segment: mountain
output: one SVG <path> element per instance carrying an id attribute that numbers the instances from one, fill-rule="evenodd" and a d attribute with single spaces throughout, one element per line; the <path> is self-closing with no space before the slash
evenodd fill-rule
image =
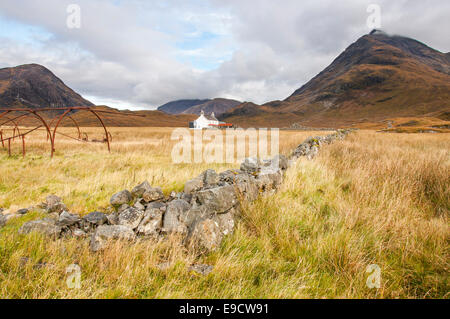
<path id="1" fill-rule="evenodd" d="M 158 107 L 158 110 L 165 112 L 169 114 L 195 114 L 199 115 L 202 110 L 206 113 L 211 113 L 213 112 L 217 115 L 221 114 L 241 104 L 241 102 L 234 100 L 230 99 L 218 98 L 213 99 L 197 100 L 181 100 L 170 102 Z"/>
<path id="2" fill-rule="evenodd" d="M 82 97 L 67 86 L 56 76 L 49 70 L 43 66 L 36 64 L 27 64 L 14 67 L 0 69 L 0 108 L 13 107 L 38 108 L 49 107 L 90 106 L 94 105 Z"/>
<path id="3" fill-rule="evenodd" d="M 186 114 L 195 114 L 199 115 L 202 110 L 207 114 L 214 112 L 217 116 L 241 104 L 241 102 L 239 101 L 229 99 L 219 98 L 215 99 L 211 100 L 201 104 L 193 106 L 181 113 Z"/>
<path id="4" fill-rule="evenodd" d="M 160 111 L 170 114 L 178 114 L 183 113 L 183 112 L 191 107 L 205 103 L 212 100 L 208 99 L 201 100 L 199 99 L 186 99 L 184 100 L 180 100 L 169 102 L 163 105 L 158 107 L 157 110 Z"/>
<path id="5" fill-rule="evenodd" d="M 325 69 L 283 101 L 270 102 L 260 106 L 243 104 L 221 115 L 220 119 L 243 126 L 248 126 L 250 122 L 246 113 L 252 114 L 251 123 L 256 123 L 260 126 L 273 126 L 274 121 L 288 127 L 296 122 L 306 126 L 337 127 L 366 122 L 378 122 L 388 118 L 399 117 L 418 117 L 450 111 L 450 56 L 433 49 L 416 40 L 400 36 L 391 36 L 379 31 L 363 36 L 352 44 Z"/>

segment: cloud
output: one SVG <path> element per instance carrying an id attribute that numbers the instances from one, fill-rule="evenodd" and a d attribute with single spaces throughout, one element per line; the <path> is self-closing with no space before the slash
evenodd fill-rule
<path id="1" fill-rule="evenodd" d="M 450 22 L 445 14 L 450 11 L 450 3 L 445 0 L 434 0 L 433 6 L 418 0 L 380 1 L 350 0 L 340 1 L 286 0 L 279 2 L 268 0 L 215 0 L 173 1 L 40 0 L 8 0 L 0 2 L 0 67 L 34 62 L 47 66 L 70 86 L 83 95 L 88 96 L 95 102 L 109 102 L 118 107 L 152 108 L 171 100 L 185 98 L 209 98 L 221 96 L 262 103 L 275 99 L 283 99 L 327 66 L 345 47 L 370 30 L 366 25 L 367 7 L 370 3 L 379 3 L 382 11 L 382 28 L 389 32 L 412 37 L 445 52 L 449 51 Z M 67 5 L 75 2 L 81 7 L 81 29 L 70 29 L 66 27 Z"/>

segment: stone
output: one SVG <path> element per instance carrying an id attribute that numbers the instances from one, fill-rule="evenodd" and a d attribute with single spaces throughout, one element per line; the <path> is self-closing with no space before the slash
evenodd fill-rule
<path id="1" fill-rule="evenodd" d="M 235 176 L 235 185 L 239 194 L 243 199 L 248 201 L 252 201 L 256 200 L 259 195 L 259 190 L 257 185 L 256 180 L 253 176 L 246 174 L 240 174 Z"/>
<path id="2" fill-rule="evenodd" d="M 131 241 L 136 239 L 136 236 L 132 229 L 126 226 L 122 225 L 101 225 L 95 231 L 91 238 L 90 247 L 92 251 L 96 252 L 103 249 L 107 246 L 108 242 L 112 240 L 124 240 Z"/>
<path id="3" fill-rule="evenodd" d="M 183 234 L 187 233 L 188 229 L 185 218 L 186 218 L 186 212 L 190 209 L 190 205 L 185 201 L 180 199 L 176 199 L 168 203 L 166 211 L 164 215 L 163 222 L 163 231 L 169 233 L 179 233 Z"/>
<path id="4" fill-rule="evenodd" d="M 106 215 L 107 219 L 107 223 L 110 225 L 117 225 L 119 222 L 119 213 L 113 212 L 113 213 Z"/>
<path id="5" fill-rule="evenodd" d="M 21 209 L 19 209 L 16 213 L 16 214 L 23 215 L 27 214 L 29 211 L 29 209 L 25 208 Z"/>
<path id="6" fill-rule="evenodd" d="M 186 182 L 185 185 L 184 189 L 184 193 L 189 194 L 191 194 L 202 189 L 204 185 L 203 180 L 198 177 L 197 177 Z"/>
<path id="7" fill-rule="evenodd" d="M 158 188 L 151 188 L 151 189 L 146 191 L 142 196 L 144 201 L 148 203 L 151 202 L 159 200 L 164 199 L 164 195 L 161 189 L 162 188 L 156 187 Z"/>
<path id="8" fill-rule="evenodd" d="M 233 233 L 235 227 L 235 223 L 236 215 L 234 212 L 231 211 L 225 214 L 219 214 L 215 216 L 214 216 L 213 220 L 216 221 L 222 234 L 225 236 L 230 234 Z"/>
<path id="9" fill-rule="evenodd" d="M 21 234 L 28 234 L 34 232 L 42 233 L 42 234 L 54 237 L 59 237 L 59 234 L 60 236 L 62 230 L 60 226 L 56 225 L 55 224 L 53 220 L 49 219 L 44 219 L 42 220 L 36 220 L 25 223 L 19 230 L 20 235 Z"/>
<path id="10" fill-rule="evenodd" d="M 48 213 L 54 213 L 52 212 L 60 213 L 65 210 L 67 210 L 67 208 L 64 203 L 63 203 L 61 198 L 55 195 L 49 195 L 48 197 L 47 195 L 44 205 L 45 208 Z"/>
<path id="11" fill-rule="evenodd" d="M 210 265 L 202 264 L 194 264 L 189 267 L 188 270 L 191 271 L 195 272 L 201 275 L 207 275 L 212 272 L 212 271 L 214 267 Z"/>
<path id="12" fill-rule="evenodd" d="M 58 225 L 62 227 L 69 226 L 71 226 L 77 223 L 81 220 L 79 215 L 68 213 L 70 212 L 64 211 L 59 216 L 57 224 Z"/>
<path id="13" fill-rule="evenodd" d="M 133 189 L 131 192 L 132 196 L 137 197 L 142 197 L 143 194 L 147 191 L 152 189 L 152 188 L 148 181 L 144 181 L 144 182 L 134 188 Z"/>
<path id="14" fill-rule="evenodd" d="M 271 168 L 267 168 L 269 169 L 264 169 L 258 176 L 256 179 L 257 184 L 259 189 L 263 191 L 268 191 L 273 190 L 278 188 L 278 187 L 282 182 L 282 176 L 280 171 L 279 170 L 275 170 Z"/>
<path id="15" fill-rule="evenodd" d="M 248 175 L 243 172 L 244 171 L 233 169 L 232 170 L 228 170 L 220 173 L 219 175 L 220 181 L 224 182 L 225 183 L 234 184 L 236 179 L 236 176 L 241 175 Z"/>
<path id="16" fill-rule="evenodd" d="M 72 236 L 76 238 L 83 238 L 87 236 L 87 233 L 80 229 L 76 229 L 72 230 Z"/>
<path id="17" fill-rule="evenodd" d="M 132 197 L 131 193 L 127 190 L 123 190 L 123 191 L 117 193 L 112 196 L 110 200 L 110 205 L 118 207 L 124 204 L 127 204 L 132 201 Z"/>
<path id="18" fill-rule="evenodd" d="M 316 146 L 312 146 L 309 153 L 307 154 L 307 158 L 310 160 L 314 158 L 318 155 L 319 152 L 319 148 Z"/>
<path id="19" fill-rule="evenodd" d="M 0 211 L 0 227 L 2 227 L 6 225 L 7 219 Z"/>
<path id="20" fill-rule="evenodd" d="M 136 229 L 140 223 L 142 219 L 144 214 L 144 210 L 139 210 L 133 207 L 129 207 L 129 208 L 125 210 L 119 214 L 118 223 L 120 225 L 126 226 L 132 229 Z"/>
<path id="21" fill-rule="evenodd" d="M 261 163 L 258 158 L 246 158 L 242 164 L 241 163 L 240 170 L 241 170 L 246 173 L 254 175 L 258 174 L 261 166 Z"/>
<path id="22" fill-rule="evenodd" d="M 167 204 L 160 202 L 152 202 L 147 205 L 147 209 L 155 208 L 159 209 L 163 212 L 167 211 L 166 210 Z"/>
<path id="23" fill-rule="evenodd" d="M 279 154 L 280 155 L 276 155 L 271 159 L 272 164 L 271 166 L 275 168 L 276 167 L 282 170 L 286 170 L 289 166 L 289 163 L 287 158 L 286 157 L 286 156 Z"/>
<path id="24" fill-rule="evenodd" d="M 138 201 L 132 206 L 135 208 L 139 210 L 145 210 L 145 206 L 139 201 Z"/>
<path id="25" fill-rule="evenodd" d="M 107 217 L 104 213 L 96 211 L 94 211 L 83 217 L 83 220 L 90 224 L 97 226 L 103 225 L 104 224 L 108 221 Z"/>
<path id="26" fill-rule="evenodd" d="M 213 212 L 219 213 L 223 213 L 227 211 L 238 204 L 238 200 L 234 186 L 228 185 L 209 189 L 200 191 L 196 195 L 197 200 L 200 204 L 205 206 Z"/>
<path id="27" fill-rule="evenodd" d="M 223 239 L 223 234 L 221 230 L 218 222 L 210 218 L 205 219 L 200 221 L 195 224 L 187 240 L 187 246 L 192 249 L 196 250 L 201 253 L 208 252 L 212 251 L 220 247 L 220 245 Z"/>
<path id="28" fill-rule="evenodd" d="M 125 210 L 129 208 L 130 206 L 127 204 L 122 204 L 117 210 L 118 213 L 120 213 Z"/>
<path id="29" fill-rule="evenodd" d="M 219 183 L 220 179 L 219 175 L 217 174 L 215 170 L 211 169 L 208 169 L 202 173 L 204 186 L 208 187 L 215 186 Z"/>
<path id="30" fill-rule="evenodd" d="M 162 228 L 163 222 L 163 212 L 158 208 L 148 208 L 144 213 L 143 218 L 136 230 L 138 235 L 141 235 L 156 238 L 158 237 Z"/>

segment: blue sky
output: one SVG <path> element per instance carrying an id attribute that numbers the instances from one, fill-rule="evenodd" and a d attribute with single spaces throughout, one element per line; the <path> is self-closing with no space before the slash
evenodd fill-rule
<path id="1" fill-rule="evenodd" d="M 413 37 L 443 52 L 450 52 L 450 19 L 450 0 L 434 0 L 433 6 L 418 0 L 377 1 L 355 0 L 334 1 L 330 0 L 285 0 L 281 1 L 265 0 L 190 0 L 130 0 L 126 1 L 90 0 L 1 0 L 0 5 L 0 68 L 29 63 L 38 63 L 47 67 L 72 88 L 97 104 L 107 104 L 114 107 L 134 109 L 153 108 L 172 100 L 187 98 L 206 98 L 223 97 L 259 103 L 285 98 L 328 65 L 344 49 L 361 36 L 369 32 L 367 7 L 375 2 L 381 9 L 382 28 L 389 33 Z M 67 27 L 67 6 L 76 3 L 80 9 L 81 27 L 73 29 Z"/>

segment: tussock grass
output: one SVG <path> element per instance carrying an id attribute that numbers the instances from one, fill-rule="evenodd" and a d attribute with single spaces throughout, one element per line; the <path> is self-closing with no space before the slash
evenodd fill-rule
<path id="1" fill-rule="evenodd" d="M 143 241 L 132 244 L 116 242 L 106 251 L 96 254 L 89 252 L 88 241 L 73 239 L 50 240 L 37 234 L 21 236 L 16 231 L 24 222 L 38 217 L 37 212 L 10 221 L 0 232 L 0 297 L 6 298 L 324 298 L 449 298 L 449 226 L 450 138 L 446 135 L 377 134 L 369 132 L 356 132 L 346 139 L 324 147 L 315 161 L 301 160 L 287 171 L 286 179 L 278 193 L 266 196 L 253 203 L 244 203 L 243 216 L 234 234 L 228 237 L 218 251 L 202 256 L 187 251 L 174 240 L 161 242 Z M 169 160 L 170 146 L 160 140 L 167 138 L 168 132 L 140 128 L 137 137 L 125 129 L 117 129 L 113 152 L 109 154 L 99 145 L 77 146 L 67 140 L 67 147 L 48 164 L 39 153 L 39 147 L 25 159 L 8 159 L 3 153 L 0 158 L 0 205 L 6 208 L 15 204 L 30 205 L 42 200 L 49 193 L 60 194 L 73 211 L 83 214 L 106 204 L 112 193 L 147 179 L 153 184 L 162 186 L 164 191 L 181 190 L 185 181 L 210 166 L 220 171 L 237 165 L 172 165 Z M 309 135 L 319 134 L 308 132 L 281 132 L 281 151 L 286 154 Z M 68 289 L 66 267 L 75 262 L 82 268 L 82 289 Z M 376 263 L 381 269 L 381 289 L 368 289 L 366 267 Z M 204 263 L 214 265 L 214 270 L 208 276 L 200 276 L 186 270 L 191 263 Z M 160 270 L 157 264 L 170 261 L 169 269 Z M 46 266 L 37 270 L 35 264 L 46 262 Z M 25 264 L 23 257 L 30 258 Z"/>

